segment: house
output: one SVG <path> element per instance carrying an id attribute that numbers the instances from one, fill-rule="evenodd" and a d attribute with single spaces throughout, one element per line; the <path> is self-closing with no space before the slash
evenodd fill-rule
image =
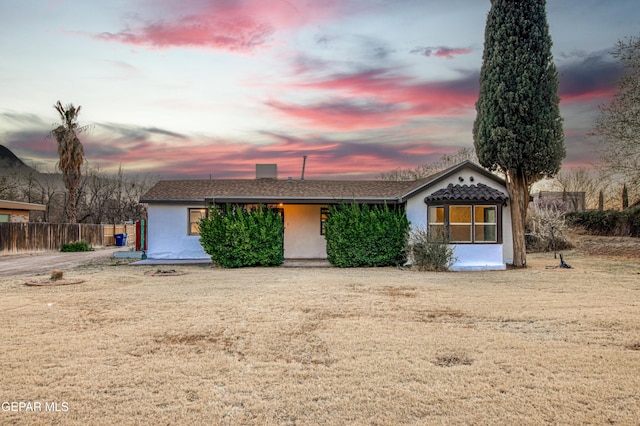
<path id="1" fill-rule="evenodd" d="M 285 223 L 284 240 L 284 259 L 318 259 L 327 257 L 323 223 L 327 216 L 327 207 L 341 202 L 398 205 L 404 207 L 412 226 L 426 226 L 430 229 L 448 229 L 455 251 L 456 260 L 452 270 L 488 270 L 505 269 L 513 260 L 511 213 L 504 180 L 473 163 L 466 161 L 434 175 L 414 181 L 345 181 L 277 179 L 275 165 L 257 165 L 255 179 L 174 180 L 160 181 L 141 198 L 140 203 L 148 203 L 148 259 L 209 259 L 199 242 L 198 222 L 207 212 L 207 206 L 213 202 L 252 205 L 263 204 L 281 209 Z"/>
<path id="2" fill-rule="evenodd" d="M 0 200 L 0 223 L 4 222 L 7 223 L 25 223 L 30 221 L 30 212 L 35 211 L 45 211 L 47 206 L 40 204 L 2 200 Z"/>
<path id="3" fill-rule="evenodd" d="M 540 191 L 531 195 L 532 200 L 552 200 L 565 203 L 569 211 L 586 211 L 586 192 L 554 191 Z"/>

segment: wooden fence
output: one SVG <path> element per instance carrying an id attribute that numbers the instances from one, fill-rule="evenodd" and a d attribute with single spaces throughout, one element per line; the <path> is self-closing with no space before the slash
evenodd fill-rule
<path id="1" fill-rule="evenodd" d="M 5 254 L 60 250 L 62 245 L 79 241 L 84 241 L 93 247 L 100 247 L 115 245 L 115 234 L 122 233 L 128 233 L 127 245 L 135 244 L 135 225 L 71 224 L 39 223 L 0 223 L 0 255 Z"/>
<path id="2" fill-rule="evenodd" d="M 131 245 L 135 246 L 136 230 L 136 224 L 102 224 L 103 230 L 103 246 L 112 246 L 116 244 L 115 234 L 127 234 L 127 246 Z"/>

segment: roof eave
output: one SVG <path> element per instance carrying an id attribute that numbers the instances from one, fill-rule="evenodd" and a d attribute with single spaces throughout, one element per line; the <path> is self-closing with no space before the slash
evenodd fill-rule
<path id="1" fill-rule="evenodd" d="M 207 204 L 212 202 L 221 203 L 254 204 L 258 203 L 271 204 L 324 204 L 349 203 L 354 202 L 368 204 L 398 204 L 403 202 L 397 198 L 382 198 L 360 197 L 346 197 L 342 198 L 330 197 L 271 197 L 208 197 L 204 200 Z"/>

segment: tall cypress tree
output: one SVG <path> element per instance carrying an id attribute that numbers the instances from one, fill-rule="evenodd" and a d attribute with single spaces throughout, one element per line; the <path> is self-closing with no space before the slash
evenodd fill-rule
<path id="1" fill-rule="evenodd" d="M 477 116 L 473 127 L 474 144 L 479 161 L 486 168 L 502 172 L 505 176 L 510 197 L 514 248 L 514 266 L 526 267 L 525 223 L 531 185 L 542 178 L 551 177 L 557 173 L 565 156 L 564 138 L 559 110 L 558 77 L 551 52 L 552 43 L 546 18 L 545 0 L 493 0 L 487 19 L 483 60 L 480 77 L 480 94 L 476 104 Z"/>

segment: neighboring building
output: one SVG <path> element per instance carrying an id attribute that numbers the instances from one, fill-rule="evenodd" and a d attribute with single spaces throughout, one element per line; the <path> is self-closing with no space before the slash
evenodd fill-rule
<path id="1" fill-rule="evenodd" d="M 323 224 L 328 206 L 342 203 L 386 204 L 403 206 L 412 225 L 448 229 L 455 249 L 456 262 L 451 269 L 458 270 L 500 270 L 513 261 L 513 254 L 510 207 L 504 181 L 479 166 L 467 161 L 429 177 L 414 181 L 381 181 L 279 180 L 275 173 L 265 173 L 264 165 L 257 165 L 257 179 L 176 180 L 159 182 L 142 197 L 140 203 L 148 203 L 148 259 L 208 259 L 199 241 L 197 221 L 207 213 L 207 206 L 214 202 L 249 205 L 264 204 L 282 209 L 285 224 L 284 239 L 284 254 L 286 259 L 315 259 L 327 257 Z"/>
<path id="2" fill-rule="evenodd" d="M 0 200 L 0 223 L 4 222 L 17 223 L 25 223 L 30 221 L 30 212 L 35 211 L 46 211 L 46 205 L 14 201 Z"/>
<path id="3" fill-rule="evenodd" d="M 533 200 L 540 199 L 554 200 L 566 203 L 567 207 L 570 211 L 585 211 L 586 207 L 586 200 L 585 192 L 552 191 L 541 191 L 531 195 Z"/>

